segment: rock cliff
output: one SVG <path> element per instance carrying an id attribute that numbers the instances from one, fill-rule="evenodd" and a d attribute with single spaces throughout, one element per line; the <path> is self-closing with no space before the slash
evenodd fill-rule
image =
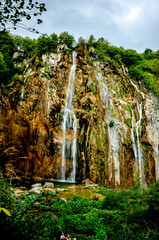
<path id="1" fill-rule="evenodd" d="M 77 48 L 76 69 L 74 79 L 74 91 L 72 105 L 73 110 L 77 120 L 77 131 L 75 132 L 72 127 L 67 128 L 64 135 L 62 125 L 70 72 L 73 61 L 71 52 L 65 53 L 61 52 L 44 55 L 41 58 L 25 60 L 25 72 L 21 75 L 16 75 L 13 81 L 7 88 L 2 90 L 0 94 L 0 113 L 1 117 L 0 128 L 0 141 L 2 161 L 1 162 L 1 172 L 8 176 L 18 176 L 27 178 L 42 179 L 61 179 L 61 174 L 62 162 L 64 160 L 66 180 L 70 176 L 73 168 L 72 156 L 67 153 L 62 161 L 62 146 L 65 139 L 67 142 L 67 147 L 77 138 L 76 169 L 76 180 L 80 182 L 88 177 L 93 182 L 108 187 L 129 187 L 135 184 L 138 179 L 142 184 L 146 185 L 159 178 L 158 142 L 159 116 L 158 109 L 159 103 L 157 98 L 145 90 L 141 85 L 130 78 L 128 73 L 124 66 L 117 66 L 112 62 L 99 62 L 94 53 L 88 54 L 81 48 Z"/>

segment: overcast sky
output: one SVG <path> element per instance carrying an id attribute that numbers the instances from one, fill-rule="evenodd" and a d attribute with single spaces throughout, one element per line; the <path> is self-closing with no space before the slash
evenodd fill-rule
<path id="1" fill-rule="evenodd" d="M 159 48 L 159 0 L 42 0 L 38 1 L 46 3 L 47 12 L 43 13 L 42 17 L 43 23 L 35 27 L 42 33 L 50 34 L 55 33 L 59 35 L 62 32 L 66 31 L 75 37 L 76 41 L 80 37 L 87 39 L 92 33 L 96 39 L 103 37 L 108 40 L 111 44 L 119 47 L 122 46 L 126 49 L 129 48 L 137 50 L 139 52 L 143 52 L 146 48 L 150 48 L 156 52 Z M 24 36 L 28 36 L 32 38 L 36 38 L 39 36 L 26 31 L 17 29 L 15 34 Z M 32 22 L 27 21 L 28 24 Z"/>

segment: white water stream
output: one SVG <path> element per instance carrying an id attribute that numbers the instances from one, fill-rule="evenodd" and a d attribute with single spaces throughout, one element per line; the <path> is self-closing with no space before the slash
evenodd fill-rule
<path id="1" fill-rule="evenodd" d="M 27 72 L 25 79 L 24 79 L 22 92 L 20 97 L 22 101 L 24 98 L 24 93 L 25 85 L 27 78 L 27 76 L 31 73 L 31 69 L 30 68 Z"/>
<path id="2" fill-rule="evenodd" d="M 139 116 L 139 118 L 135 125 L 134 124 L 134 114 L 132 109 L 131 108 L 132 114 L 132 127 L 131 131 L 132 145 L 134 153 L 135 163 L 137 170 L 139 173 L 140 183 L 142 184 L 143 177 L 142 174 L 142 169 L 143 153 L 140 144 L 141 127 L 142 115 L 142 102 L 137 102 L 137 108 Z M 144 93 L 139 90 L 137 86 L 133 83 L 133 81 L 129 78 L 130 83 L 132 84 L 137 91 L 141 94 L 143 99 L 145 99 L 145 97 Z M 128 71 L 127 68 L 126 70 L 122 64 L 122 68 L 125 75 L 127 75 Z M 136 128 L 137 145 L 135 142 L 135 136 L 134 131 L 135 133 L 135 126 Z"/>
<path id="3" fill-rule="evenodd" d="M 99 72 L 96 73 L 96 74 L 98 82 L 99 82 L 101 98 L 103 98 L 103 101 L 106 107 L 106 111 L 105 115 L 106 121 L 108 127 L 109 147 L 109 154 L 108 159 L 109 163 L 110 175 L 110 181 L 112 178 L 113 171 L 115 174 L 115 185 L 120 184 L 120 158 L 119 154 L 120 150 L 120 135 L 119 137 L 120 131 L 118 127 L 118 122 L 113 113 L 113 104 L 111 96 L 109 92 L 109 90 L 106 84 L 103 80 L 103 77 L 101 73 Z M 113 126 L 109 126 L 109 125 L 111 121 L 115 124 Z M 114 164 L 114 169 L 112 169 L 112 167 Z"/>
<path id="4" fill-rule="evenodd" d="M 77 121 L 76 116 L 73 110 L 72 101 L 73 103 L 74 89 L 74 80 L 76 68 L 76 62 L 75 64 L 77 53 L 75 52 L 72 53 L 73 63 L 71 67 L 69 78 L 67 92 L 66 96 L 66 100 L 64 109 L 62 126 L 63 134 L 62 153 L 62 161 L 61 176 L 61 180 L 64 180 L 75 181 L 76 175 L 76 165 L 77 145 L 77 139 L 76 135 L 77 129 Z M 67 158 L 71 159 L 72 163 L 72 171 L 69 177 L 66 180 L 66 158 Z M 72 129 L 74 133 L 73 140 L 71 143 L 68 142 L 66 138 L 66 132 L 68 129 Z"/>

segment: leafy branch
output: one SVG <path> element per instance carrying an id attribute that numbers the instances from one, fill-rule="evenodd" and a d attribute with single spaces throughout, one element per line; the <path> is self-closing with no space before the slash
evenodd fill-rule
<path id="1" fill-rule="evenodd" d="M 18 27 L 24 28 L 30 31 L 32 31 L 38 33 L 34 28 L 29 28 L 25 26 L 22 22 L 22 19 L 25 18 L 26 20 L 30 20 L 32 17 L 36 17 L 42 15 L 43 12 L 46 11 L 45 5 L 44 3 L 40 3 L 36 1 L 31 0 L 27 1 L 23 0 L 5 0 L 1 2 L 0 3 L 0 24 L 1 30 L 5 30 L 12 27 L 14 30 Z M 38 24 L 42 23 L 42 21 L 39 17 L 36 21 L 37 25 Z"/>

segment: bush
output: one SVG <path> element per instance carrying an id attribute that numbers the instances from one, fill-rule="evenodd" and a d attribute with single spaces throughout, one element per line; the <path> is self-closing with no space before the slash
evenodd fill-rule
<path id="1" fill-rule="evenodd" d="M 64 202 L 47 195 L 45 197 L 27 194 L 19 198 L 15 197 L 14 193 L 11 189 L 11 186 L 1 181 L 0 192 L 0 197 L 1 207 L 10 210 L 12 215 L 11 218 L 1 211 L 0 215 L 1 221 L 0 230 L 4 235 L 4 239 L 53 239 L 59 239 L 61 231 L 69 233 L 71 237 L 74 235 L 79 239 L 83 240 L 87 234 L 88 239 L 126 239 L 146 239 L 148 235 L 149 239 L 158 239 L 159 235 L 158 231 L 159 215 L 158 205 L 159 201 L 159 186 L 158 182 L 153 184 L 148 190 L 139 189 L 135 190 L 131 189 L 130 190 L 114 191 L 109 189 L 101 188 L 98 192 L 103 193 L 105 196 L 104 202 L 97 199 L 85 199 L 80 196 L 75 196 L 71 199 L 67 199 L 67 202 Z M 44 201 L 41 203 L 36 203 L 40 201 Z"/>

